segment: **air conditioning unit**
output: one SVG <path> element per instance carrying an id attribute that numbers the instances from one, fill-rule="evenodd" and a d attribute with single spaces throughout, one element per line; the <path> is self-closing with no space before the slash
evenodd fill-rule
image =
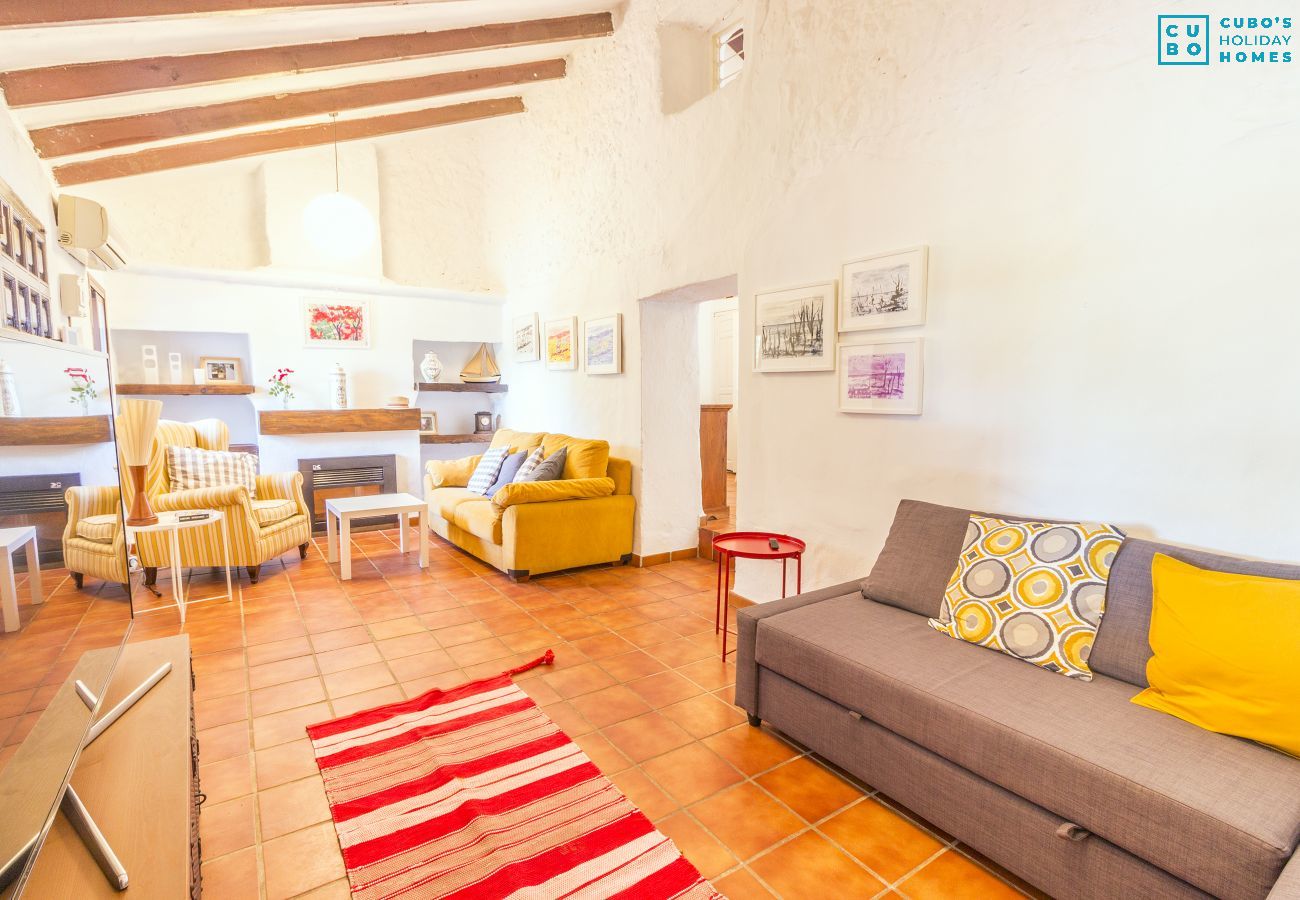
<path id="1" fill-rule="evenodd" d="M 58 242 L 84 263 L 90 265 L 88 257 L 94 257 L 107 269 L 117 269 L 125 266 L 127 253 L 124 242 L 111 230 L 106 209 L 102 205 L 86 198 L 64 194 L 59 196 L 57 206 L 57 220 Z"/>

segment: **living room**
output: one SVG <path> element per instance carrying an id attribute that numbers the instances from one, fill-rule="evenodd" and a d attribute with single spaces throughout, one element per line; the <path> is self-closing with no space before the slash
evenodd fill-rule
<path id="1" fill-rule="evenodd" d="M 40 898 L 134 891 L 145 896 L 629 896 L 862 897 L 1300 897 L 1300 730 L 1295 631 L 1274 623 L 1300 599 L 1294 466 L 1300 313 L 1291 298 L 1300 133 L 1290 17 L 1246 9 L 1136 9 L 1129 3 L 893 4 L 822 0 L 119 0 L 37 4 L 0 12 L 0 523 L 4 633 L 0 641 L 0 797 L 25 813 L 0 824 L 0 891 Z M 537 802 L 537 832 L 483 783 L 492 758 L 437 725 L 481 689 L 507 705 L 542 764 L 587 774 Z M 371 760 L 394 784 L 374 794 L 349 753 L 389 727 L 414 749 Z M 712 397 L 710 310 L 736 310 L 726 396 Z"/>

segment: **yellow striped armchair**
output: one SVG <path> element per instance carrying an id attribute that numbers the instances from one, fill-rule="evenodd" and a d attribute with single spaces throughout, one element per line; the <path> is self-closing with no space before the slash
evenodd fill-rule
<path id="1" fill-rule="evenodd" d="M 188 423 L 159 420 L 146 475 L 146 492 L 155 512 L 201 509 L 221 510 L 230 526 L 230 565 L 246 568 L 252 583 L 258 583 L 261 565 L 296 547 L 304 559 L 311 537 L 311 517 L 302 493 L 302 476 L 299 472 L 257 475 L 255 498 L 243 483 L 174 491 L 168 474 L 166 448 L 171 445 L 221 451 L 229 450 L 229 432 L 225 423 L 215 418 Z M 184 529 L 180 532 L 181 562 L 184 567 L 213 567 L 225 564 L 220 526 Z M 146 576 L 146 582 L 152 584 L 158 567 L 169 565 L 168 536 L 164 533 L 137 534 L 137 548 Z M 133 498 L 128 492 L 127 508 Z"/>
<path id="2" fill-rule="evenodd" d="M 118 485 L 103 486 L 81 486 L 68 488 L 65 492 L 68 514 L 62 538 L 64 565 L 71 573 L 77 588 L 83 588 L 85 575 L 122 585 L 130 594 L 127 555 L 121 517 L 120 492 Z"/>

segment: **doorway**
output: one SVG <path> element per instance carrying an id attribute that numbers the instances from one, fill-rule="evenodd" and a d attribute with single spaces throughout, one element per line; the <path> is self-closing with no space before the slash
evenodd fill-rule
<path id="1" fill-rule="evenodd" d="M 703 527 L 714 532 L 735 531 L 735 516 L 737 469 L 737 417 L 736 390 L 738 356 L 738 303 L 735 297 L 701 302 L 698 313 L 698 343 L 700 382 L 701 505 L 704 512 Z"/>

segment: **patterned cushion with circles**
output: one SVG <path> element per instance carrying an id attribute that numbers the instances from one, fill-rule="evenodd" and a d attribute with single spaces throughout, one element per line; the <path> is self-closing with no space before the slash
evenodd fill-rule
<path id="1" fill-rule="evenodd" d="M 934 629 L 955 638 L 1002 652 L 1072 678 L 1092 680 L 1088 657 L 1105 608 L 1106 585 L 1112 563 L 1125 536 L 1111 525 L 1080 523 L 1012 522 L 972 514 L 957 565 L 947 587 L 938 618 L 928 620 Z"/>

